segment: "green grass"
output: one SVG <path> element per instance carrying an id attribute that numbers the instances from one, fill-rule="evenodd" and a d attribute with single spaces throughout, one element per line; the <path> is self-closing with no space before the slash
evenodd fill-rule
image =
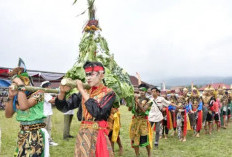
<path id="1" fill-rule="evenodd" d="M 158 157 L 219 157 L 232 157 L 232 151 L 231 147 L 232 143 L 232 137 L 231 135 L 232 129 L 231 125 L 228 129 L 222 129 L 218 132 L 214 131 L 212 135 L 204 135 L 202 130 L 201 138 L 192 137 L 193 133 L 188 131 L 187 140 L 185 143 L 179 142 L 177 137 L 169 137 L 168 140 L 160 139 L 159 149 L 153 149 L 152 152 L 153 156 Z M 74 157 L 75 138 L 68 141 L 63 141 L 63 113 L 59 112 L 54 107 L 54 113 L 52 119 L 53 123 L 52 134 L 54 141 L 60 145 L 55 147 L 50 147 L 50 151 L 51 157 Z M 0 156 L 3 157 L 12 157 L 16 146 L 17 133 L 19 130 L 19 124 L 14 117 L 10 119 L 6 119 L 4 115 L 4 111 L 0 111 L 0 126 L 2 130 L 2 146 Z M 130 143 L 129 134 L 129 126 L 131 121 L 132 113 L 128 112 L 126 107 L 122 106 L 120 109 L 121 115 L 121 121 L 122 127 L 120 131 L 120 134 L 124 149 L 124 157 L 135 157 L 134 151 L 131 147 Z M 79 127 L 79 123 L 75 115 L 72 122 L 71 129 L 71 134 L 76 135 L 78 131 Z M 146 148 L 140 148 L 141 157 L 146 157 Z M 119 146 L 115 145 L 115 156 L 117 156 Z"/>

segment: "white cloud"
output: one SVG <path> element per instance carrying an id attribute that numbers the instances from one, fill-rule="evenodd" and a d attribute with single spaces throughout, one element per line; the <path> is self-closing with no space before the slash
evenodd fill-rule
<path id="1" fill-rule="evenodd" d="M 161 78 L 183 76 L 201 76 L 205 75 L 230 76 L 232 75 L 231 69 L 232 65 L 231 59 L 232 37 L 232 17 L 232 3 L 228 0 L 216 1 L 218 0 L 180 0 L 176 1 L 166 0 L 162 1 L 158 0 L 120 0 L 116 1 L 96 0 L 97 14 L 101 26 L 103 30 L 102 35 L 107 39 L 111 52 L 115 54 L 115 59 L 118 64 L 124 68 L 131 74 L 135 74 L 136 71 L 140 72 L 142 77 L 147 80 L 151 80 L 154 78 Z M 22 57 L 25 61 L 29 69 L 46 70 L 50 71 L 65 72 L 72 66 L 78 55 L 78 45 L 82 36 L 81 32 L 84 24 L 87 19 L 87 14 L 75 17 L 87 8 L 85 0 L 78 0 L 76 5 L 72 5 L 73 0 L 48 0 L 33 1 L 29 0 L 18 1 L 16 0 L 5 1 L 1 0 L 0 13 L 0 50 L 1 66 L 12 67 L 16 66 L 18 57 Z"/>

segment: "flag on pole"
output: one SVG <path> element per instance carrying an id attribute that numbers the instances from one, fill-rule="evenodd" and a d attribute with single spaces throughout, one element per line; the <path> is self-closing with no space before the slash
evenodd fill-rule
<path id="1" fill-rule="evenodd" d="M 26 72 L 26 67 L 24 61 L 20 58 L 19 57 L 18 66 L 19 67 L 20 67 L 24 69 L 24 72 Z"/>

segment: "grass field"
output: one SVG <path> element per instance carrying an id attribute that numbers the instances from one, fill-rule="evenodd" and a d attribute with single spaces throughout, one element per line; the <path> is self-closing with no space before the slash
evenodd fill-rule
<path id="1" fill-rule="evenodd" d="M 220 157 L 232 157 L 232 128 L 230 125 L 229 128 L 221 130 L 218 132 L 214 131 L 212 135 L 204 135 L 202 130 L 201 138 L 193 137 L 193 133 L 190 131 L 187 136 L 187 140 L 185 143 L 179 142 L 177 137 L 171 137 L 170 136 L 168 140 L 160 139 L 159 149 L 154 149 L 153 147 L 152 153 L 154 157 Z M 55 147 L 51 147 L 50 150 L 51 157 L 73 157 L 74 152 L 75 138 L 65 142 L 62 138 L 63 130 L 63 114 L 54 108 L 52 134 L 54 141 L 60 145 Z M 2 144 L 0 156 L 3 157 L 12 157 L 15 149 L 17 136 L 17 132 L 19 131 L 19 123 L 15 121 L 15 117 L 10 119 L 6 119 L 4 115 L 4 111 L 0 111 L 0 126 L 2 130 Z M 121 131 L 121 138 L 123 143 L 124 151 L 124 157 L 134 157 L 134 150 L 130 147 L 129 130 L 129 126 L 131 121 L 132 113 L 128 112 L 126 107 L 122 106 L 120 109 L 121 115 L 121 122 L 122 126 Z M 72 122 L 71 131 L 71 135 L 76 135 L 78 131 L 79 127 L 79 123 L 75 115 Z M 145 148 L 140 148 L 141 157 L 147 156 Z M 118 152 L 118 147 L 116 144 L 115 150 L 116 157 Z"/>

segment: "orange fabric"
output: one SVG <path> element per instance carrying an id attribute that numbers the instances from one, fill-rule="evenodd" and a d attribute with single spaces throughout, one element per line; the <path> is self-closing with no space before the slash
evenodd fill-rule
<path id="1" fill-rule="evenodd" d="M 169 129 L 168 127 L 169 130 L 173 128 L 172 117 L 171 113 L 168 109 L 168 111 L 167 114 L 168 112 L 167 117 L 167 123 L 169 120 Z M 169 118 L 168 119 L 168 117 L 169 117 Z"/>

